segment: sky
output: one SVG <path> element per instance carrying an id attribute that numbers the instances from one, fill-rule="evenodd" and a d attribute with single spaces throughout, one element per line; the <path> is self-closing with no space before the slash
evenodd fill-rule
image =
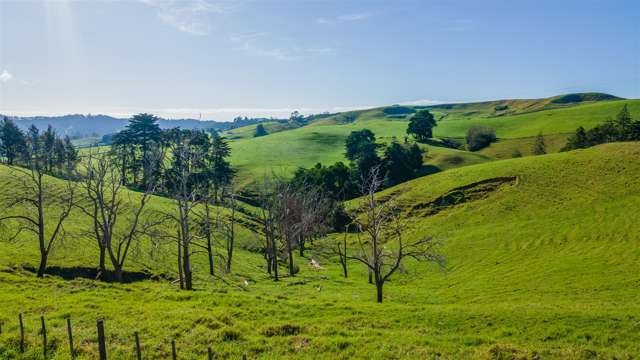
<path id="1" fill-rule="evenodd" d="M 193 118 L 230 120 L 237 116 L 287 117 L 294 109 L 306 114 L 405 103 L 425 104 L 510 98 L 538 98 L 573 92 L 600 91 L 628 98 L 640 98 L 640 0 L 540 0 L 482 1 L 396 0 L 392 1 L 326 0 L 266 0 L 246 1 L 188 0 L 58 1 L 0 0 L 0 113 L 17 116 L 73 114 L 104 114 L 125 117 L 142 111 L 169 118 Z"/>

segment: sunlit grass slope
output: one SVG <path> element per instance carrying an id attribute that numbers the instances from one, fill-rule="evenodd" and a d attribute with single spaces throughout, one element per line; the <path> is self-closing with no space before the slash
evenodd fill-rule
<path id="1" fill-rule="evenodd" d="M 407 120 L 401 119 L 376 118 L 377 110 L 361 113 L 356 121 L 346 124 L 334 124 L 327 120 L 320 123 L 299 128 L 280 132 L 257 138 L 249 138 L 236 140 L 231 142 L 232 152 L 231 162 L 238 172 L 240 186 L 245 186 L 273 173 L 283 176 L 289 176 L 300 167 L 310 167 L 319 162 L 325 165 L 330 165 L 339 161 L 346 161 L 344 154 L 344 147 L 345 141 L 350 132 L 367 128 L 374 132 L 379 143 L 389 143 L 394 137 L 399 141 L 403 141 L 406 134 Z M 489 160 L 488 156 L 439 147 L 424 145 L 428 150 L 426 163 L 430 164 L 431 156 L 436 158 L 435 164 L 450 167 L 455 165 L 459 166 L 468 163 L 476 163 Z M 447 162 L 445 156 L 456 156 L 455 163 Z"/>
<path id="2" fill-rule="evenodd" d="M 541 132 L 545 134 L 557 134 L 574 132 L 577 127 L 582 126 L 588 129 L 600 124 L 608 119 L 613 119 L 626 103 L 633 117 L 640 117 L 640 100 L 614 100 L 588 103 L 564 108 L 531 112 L 516 115 L 494 116 L 479 116 L 474 113 L 453 113 L 448 117 L 444 112 L 434 132 L 435 136 L 463 137 L 470 126 L 478 125 L 495 128 L 498 138 L 508 138 L 531 137 Z"/>
<path id="3" fill-rule="evenodd" d="M 587 101 L 578 103 L 552 103 L 563 97 L 532 100 L 504 100 L 482 103 L 456 104 L 451 107 L 437 106 L 430 108 L 439 120 L 434 132 L 435 137 L 464 138 L 467 128 L 477 125 L 495 128 L 501 141 L 481 153 L 462 152 L 442 147 L 424 145 L 432 155 L 425 157 L 425 164 L 436 166 L 443 170 L 487 161 L 497 158 L 510 158 L 516 149 L 523 155 L 530 154 L 530 144 L 539 132 L 548 137 L 548 152 L 556 152 L 563 146 L 567 136 L 579 126 L 590 128 L 616 116 L 624 104 L 628 104 L 632 116 L 640 117 L 640 100 L 620 100 L 603 94 L 583 95 Z M 272 172 L 279 175 L 288 176 L 299 167 L 310 167 L 319 162 L 327 165 L 344 160 L 344 141 L 350 132 L 367 128 L 374 132 L 381 143 L 387 143 L 394 137 L 399 141 L 404 141 L 409 115 L 391 116 L 384 112 L 385 108 L 372 109 L 339 114 L 325 118 L 304 127 L 279 132 L 258 138 L 244 136 L 255 131 L 254 126 L 234 130 L 232 145 L 232 164 L 237 167 L 240 183 L 244 187 Z M 509 109 L 496 113 L 495 108 L 498 104 L 507 105 Z"/>
<path id="4" fill-rule="evenodd" d="M 384 191 L 381 197 L 397 196 L 408 223 L 407 239 L 430 235 L 439 240 L 448 263 L 444 270 L 410 262 L 385 288 L 385 304 L 374 303 L 374 288 L 366 283 L 366 270 L 353 262 L 349 279 L 342 278 L 337 264 L 309 251 L 321 263 L 322 269 L 312 270 L 308 259 L 298 258 L 301 274 L 274 284 L 265 274 L 262 256 L 247 250 L 259 242 L 256 235 L 242 229 L 233 273 L 222 280 L 206 276 L 204 254 L 195 254 L 197 282 L 195 292 L 182 292 L 169 282 L 148 280 L 125 285 L 107 284 L 84 279 L 64 280 L 50 276 L 40 279 L 23 269 L 22 264 L 35 264 L 37 250 L 34 242 L 0 243 L 0 319 L 4 326 L 0 339 L 0 358 L 17 358 L 17 312 L 25 313 L 29 348 L 25 358 L 40 358 L 38 322 L 41 313 L 48 318 L 50 358 L 68 359 L 64 318 L 73 317 L 80 358 L 96 358 L 95 319 L 105 317 L 111 358 L 134 358 L 133 331 L 140 331 L 144 354 L 150 358 L 169 358 L 171 338 L 176 340 L 180 358 L 205 358 L 208 345 L 221 357 L 277 358 L 344 359 L 353 358 L 540 359 L 632 358 L 640 352 L 640 230 L 637 211 L 640 207 L 640 143 L 605 145 L 578 151 L 477 164 L 424 177 Z M 51 265 L 68 266 L 90 266 L 96 262 L 92 243 L 80 234 L 89 224 L 76 213 L 68 232 L 77 234 L 56 251 Z M 141 250 L 132 266 L 176 276 L 171 263 L 176 255 L 166 250 L 164 263 Z M 433 201 L 459 187 L 468 201 L 453 206 L 433 207 Z M 170 206 L 167 200 L 155 199 L 154 209 Z M 3 187 L 8 185 L 7 177 L 0 177 Z"/>

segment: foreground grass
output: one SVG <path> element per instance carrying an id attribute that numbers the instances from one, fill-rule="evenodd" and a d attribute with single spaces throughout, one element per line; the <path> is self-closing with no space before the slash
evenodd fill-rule
<path id="1" fill-rule="evenodd" d="M 350 266 L 350 278 L 344 279 L 336 263 L 319 255 L 319 247 L 297 260 L 302 273 L 275 284 L 264 273 L 264 259 L 250 250 L 260 239 L 243 228 L 233 273 L 220 279 L 206 276 L 204 254 L 195 254 L 196 292 L 182 292 L 167 281 L 147 280 L 130 284 L 108 284 L 86 279 L 66 280 L 50 276 L 38 280 L 22 264 L 35 264 L 37 250 L 33 242 L 0 243 L 0 319 L 3 323 L 0 339 L 0 358 L 17 358 L 17 313 L 25 313 L 29 348 L 23 358 L 40 358 L 39 315 L 47 316 L 52 358 L 68 359 L 64 319 L 71 315 L 81 358 L 95 358 L 96 351 L 95 319 L 106 318 L 110 358 L 133 358 L 133 331 L 140 331 L 145 357 L 169 358 L 171 338 L 176 340 L 180 358 L 203 358 L 209 345 L 222 357 L 239 358 L 244 352 L 251 358 L 405 358 L 496 359 L 525 358 L 560 359 L 606 358 L 631 359 L 640 352 L 640 233 L 636 211 L 640 206 L 640 143 L 611 144 L 573 152 L 485 163 L 451 170 L 415 180 L 386 191 L 380 196 L 396 195 L 408 221 L 408 238 L 431 235 L 442 242 L 441 250 L 449 262 L 444 270 L 431 265 L 410 263 L 385 288 L 385 304 L 375 304 L 373 286 L 366 283 L 366 272 L 355 263 Z M 483 180 L 509 176 L 517 176 L 517 182 L 430 216 L 413 209 L 455 188 Z M 95 247 L 80 234 L 87 221 L 75 216 L 70 232 L 77 233 L 52 255 L 51 266 L 92 266 L 95 262 Z M 152 257 L 143 243 L 130 268 L 174 276 L 174 254 L 168 249 Z M 313 270 L 308 264 L 310 256 L 319 259 L 323 269 Z M 153 207 L 170 206 L 162 198 Z"/>

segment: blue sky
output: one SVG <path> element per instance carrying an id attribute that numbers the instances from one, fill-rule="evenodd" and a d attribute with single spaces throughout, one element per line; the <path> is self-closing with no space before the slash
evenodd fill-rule
<path id="1" fill-rule="evenodd" d="M 210 0 L 180 1 L 20 1 L 0 0 L 0 113 L 23 115 L 78 113 L 102 113 L 123 116 L 146 110 L 170 118 L 189 117 L 228 120 L 237 115 L 285 116 L 295 108 L 307 113 L 411 102 L 471 101 L 504 98 L 533 98 L 580 91 L 600 91 L 631 98 L 640 98 L 640 1 L 516 1 L 302 1 L 270 0 L 230 2 Z"/>

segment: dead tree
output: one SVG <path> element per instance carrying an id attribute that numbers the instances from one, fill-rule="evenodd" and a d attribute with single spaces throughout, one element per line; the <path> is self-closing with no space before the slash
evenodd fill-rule
<path id="1" fill-rule="evenodd" d="M 175 221 L 180 231 L 178 240 L 182 247 L 182 269 L 184 280 L 184 290 L 193 290 L 193 280 L 191 264 L 191 247 L 193 240 L 198 238 L 197 233 L 192 228 L 195 224 L 196 208 L 207 199 L 203 197 L 202 182 L 200 178 L 204 158 L 206 154 L 206 149 L 203 145 L 203 133 L 185 130 L 175 129 L 170 134 L 169 150 L 172 156 L 171 166 L 165 172 L 169 192 L 174 201 L 176 211 L 170 211 L 165 214 Z"/>
<path id="2" fill-rule="evenodd" d="M 80 183 L 85 191 L 85 195 L 89 205 L 82 204 L 77 206 L 91 219 L 94 227 L 94 232 L 100 251 L 100 261 L 99 265 L 101 273 L 105 271 L 104 258 L 106 253 L 109 257 L 114 270 L 115 281 L 123 282 L 123 269 L 131 248 L 132 243 L 146 233 L 146 229 L 154 224 L 150 222 L 141 223 L 143 218 L 148 218 L 143 215 L 146 206 L 155 190 L 157 182 L 154 178 L 148 178 L 147 187 L 143 193 L 139 195 L 125 191 L 120 170 L 111 156 L 104 154 L 89 154 L 86 161 L 86 174 Z"/>
<path id="3" fill-rule="evenodd" d="M 330 215 L 332 208 L 335 204 L 322 194 L 320 190 L 311 186 L 305 186 L 297 189 L 295 196 L 299 198 L 299 207 L 300 211 L 299 220 L 299 239 L 298 244 L 300 256 L 303 258 L 307 240 L 311 240 L 317 237 L 324 236 L 329 229 L 327 221 Z"/>
<path id="4" fill-rule="evenodd" d="M 207 254 L 209 271 L 209 275 L 215 275 L 215 259 L 216 255 L 214 245 L 215 243 L 216 223 L 213 218 L 214 212 L 217 218 L 217 212 L 213 210 L 211 203 L 213 201 L 213 197 L 208 195 L 208 190 L 202 198 L 203 207 L 194 213 L 197 218 L 198 232 L 203 239 L 203 243 L 195 243 L 193 244 L 203 249 Z"/>
<path id="5" fill-rule="evenodd" d="M 379 175 L 379 168 L 374 168 L 362 183 L 363 195 L 354 221 L 365 235 L 358 239 L 359 252 L 346 258 L 361 262 L 371 271 L 376 289 L 376 297 L 378 304 L 383 302 L 383 286 L 400 267 L 404 259 L 411 258 L 421 261 L 433 261 L 441 265 L 445 262 L 435 251 L 436 244 L 431 237 L 423 238 L 410 242 L 404 241 L 403 236 L 404 225 L 401 218 L 402 214 L 393 199 L 382 201 L 377 198 L 376 193 L 382 184 L 382 179 Z"/>
<path id="6" fill-rule="evenodd" d="M 272 189 L 272 184 L 271 180 L 265 177 L 262 186 L 258 190 L 260 201 L 260 208 L 258 216 L 262 227 L 264 242 L 263 254 L 267 265 L 267 273 L 271 275 L 275 281 L 279 281 L 278 266 L 277 229 L 275 205 Z"/>
<path id="7" fill-rule="evenodd" d="M 290 183 L 281 182 L 274 193 L 273 206 L 272 211 L 275 211 L 275 218 L 277 222 L 277 226 L 281 241 L 285 250 L 288 263 L 289 276 L 295 276 L 296 270 L 294 264 L 294 249 L 298 244 L 299 239 L 301 232 L 301 223 L 302 205 L 299 198 Z"/>
<path id="8" fill-rule="evenodd" d="M 233 191 L 230 190 L 228 198 L 229 199 L 228 204 L 229 213 L 227 221 L 221 222 L 222 231 L 224 235 L 226 255 L 225 260 L 226 267 L 225 268 L 226 273 L 231 273 L 232 261 L 233 253 L 235 245 L 235 238 L 236 216 L 236 210 L 237 206 L 236 195 Z"/>
<path id="9" fill-rule="evenodd" d="M 43 277 L 46 270 L 49 255 L 55 244 L 65 237 L 64 224 L 68 218 L 75 204 L 75 186 L 72 181 L 56 180 L 46 175 L 44 163 L 38 153 L 34 152 L 26 161 L 26 168 L 14 167 L 9 167 L 9 174 L 12 184 L 4 187 L 3 192 L 6 204 L 0 211 L 0 223 L 8 221 L 17 221 L 20 225 L 11 239 L 15 239 L 21 232 L 29 232 L 37 238 L 39 247 L 40 259 L 37 273 L 37 277 Z"/>
<path id="10" fill-rule="evenodd" d="M 339 256 L 339 261 L 342 267 L 344 277 L 347 278 L 348 276 L 348 250 L 347 245 L 348 225 L 345 229 L 345 233 L 341 244 L 339 240 L 335 243 L 335 253 Z"/>

